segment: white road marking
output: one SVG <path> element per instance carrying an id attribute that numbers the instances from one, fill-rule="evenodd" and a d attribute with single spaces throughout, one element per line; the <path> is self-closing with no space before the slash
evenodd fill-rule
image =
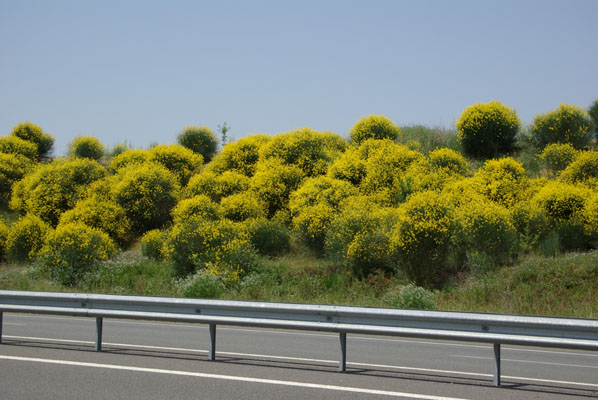
<path id="1" fill-rule="evenodd" d="M 539 364 L 548 365 L 563 366 L 572 367 L 585 368 L 598 369 L 598 366 L 583 365 L 575 364 L 558 363 L 548 362 L 535 361 L 531 360 L 523 360 L 515 359 L 501 358 L 502 361 L 516 362 L 523 363 Z M 451 355 L 451 357 L 463 358 L 474 359 L 480 359 L 495 360 L 491 357 L 467 356 L 469 355 Z"/>
<path id="2" fill-rule="evenodd" d="M 466 400 L 464 399 L 413 393 L 409 393 L 379 390 L 355 387 L 346 387 L 303 382 L 288 381 L 257 378 L 204 373 L 185 371 L 150 368 L 94 363 L 49 359 L 8 356 L 0 356 L 0 359 L 15 361 L 31 362 L 60 365 L 108 369 L 171 375 L 195 377 L 201 378 L 254 383 L 316 389 L 377 395 L 429 400 Z"/>
<path id="3" fill-rule="evenodd" d="M 352 362 L 347 362 L 348 366 L 388 369 L 430 373 L 448 374 L 489 378 L 494 376 L 491 374 L 446 370 L 422 368 L 402 366 L 379 364 Z M 217 351 L 217 355 L 222 355 L 238 357 L 249 357 L 261 359 L 269 359 L 295 361 L 329 364 L 338 364 L 338 360 L 332 360 L 269 355 L 246 353 Z M 142 349 L 165 351 L 177 351 L 182 352 L 207 354 L 209 350 L 170 347 L 142 345 L 115 343 L 103 342 L 103 346 L 111 346 L 123 348 Z M 572 385 L 598 388 L 598 384 L 592 383 L 565 381 L 502 375 L 503 380 L 508 379 L 531 382 L 558 384 L 561 385 Z M 5 338 L 20 340 L 44 341 L 66 343 L 73 343 L 89 345 L 94 345 L 95 342 L 89 341 L 58 339 L 4 335 Z"/>
<path id="4" fill-rule="evenodd" d="M 389 338 L 390 337 L 374 337 L 359 335 L 351 335 L 350 340 L 376 341 L 431 345 L 470 348 L 491 349 L 491 345 L 479 345 L 447 342 Z M 218 330 L 255 333 L 255 332 L 267 334 L 282 335 L 309 336 L 326 337 L 332 339 L 338 339 L 338 334 L 314 333 L 289 331 L 279 330 L 256 329 L 218 326 Z M 168 327 L 179 327 L 193 329 L 208 330 L 207 326 L 198 324 L 145 322 L 128 320 L 108 319 L 104 319 L 104 324 L 144 325 Z M 502 352 L 511 351 L 565 355 L 572 355 L 584 357 L 598 357 L 598 354 L 552 350 L 531 349 L 523 348 L 502 346 Z M 35 318 L 54 319 L 82 321 L 82 322 L 95 324 L 95 319 L 87 318 L 60 317 L 56 316 L 13 314 L 11 315 L 26 318 Z"/>

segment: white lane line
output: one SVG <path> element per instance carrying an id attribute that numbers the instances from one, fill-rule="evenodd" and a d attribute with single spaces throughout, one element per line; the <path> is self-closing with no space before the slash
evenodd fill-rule
<path id="1" fill-rule="evenodd" d="M 558 363 L 548 362 L 535 361 L 531 360 L 525 360 L 513 359 L 503 358 L 500 360 L 504 361 L 524 363 L 539 364 L 547 365 L 562 366 L 572 367 L 585 368 L 598 369 L 598 366 L 583 365 L 575 364 Z M 494 358 L 490 357 L 469 356 L 465 355 L 451 355 L 451 357 L 461 358 L 476 359 L 494 360 Z"/>
<path id="2" fill-rule="evenodd" d="M 18 323 L 14 323 L 6 322 L 3 324 L 7 325 L 20 326 L 25 326 L 25 324 Z"/>
<path id="3" fill-rule="evenodd" d="M 429 341 L 391 338 L 385 337 L 374 337 L 359 335 L 351 335 L 350 340 L 376 341 L 431 345 L 468 348 L 491 349 L 489 345 L 480 345 L 456 343 L 437 341 Z M 336 340 L 338 335 L 334 334 L 318 333 L 296 332 L 292 331 L 242 328 L 218 326 L 218 330 L 241 332 L 270 334 L 277 335 L 311 336 L 324 337 Z M 168 323 L 146 322 L 111 319 L 107 320 L 105 319 L 104 324 L 142 325 L 159 326 L 171 328 L 175 327 L 193 329 L 209 329 L 204 325 L 179 323 Z M 565 355 L 571 355 L 583 357 L 598 357 L 598 354 L 553 350 L 530 349 L 515 347 L 509 347 L 503 346 L 501 351 L 511 351 Z M 16 314 L 12 315 L 25 318 L 36 318 L 55 319 L 75 321 L 81 321 L 87 323 L 95 323 L 93 319 L 89 318 L 58 317 L 54 316 Z"/>
<path id="4" fill-rule="evenodd" d="M 336 391 L 388 396 L 395 397 L 430 400 L 466 400 L 463 399 L 421 394 L 378 390 L 355 387 L 346 387 L 303 382 L 288 381 L 257 378 L 204 373 L 185 371 L 150 368 L 94 363 L 50 359 L 4 356 L 0 356 L 0 359 L 60 365 L 118 370 L 159 374 L 183 376 L 222 380 L 285 386 Z"/>
<path id="5" fill-rule="evenodd" d="M 390 369 L 428 373 L 435 373 L 447 375 L 458 375 L 487 378 L 494 377 L 491 374 L 446 370 L 422 368 L 402 366 L 379 364 L 352 362 L 347 362 L 348 366 L 375 368 L 384 369 Z M 338 365 L 338 360 L 332 360 L 269 355 L 248 353 L 231 352 L 217 351 L 217 355 L 224 355 L 238 357 L 249 357 L 261 359 L 269 359 L 304 362 Z M 103 342 L 103 346 L 111 346 L 123 348 L 143 349 L 165 351 L 177 351 L 182 352 L 207 354 L 209 350 L 142 345 L 115 343 Z M 572 385 L 598 388 L 598 384 L 592 383 L 553 380 L 523 377 L 502 375 L 503 380 L 504 378 L 521 381 L 545 383 L 564 385 Z M 89 345 L 95 345 L 94 341 L 86 341 L 17 336 L 4 335 L 5 338 L 25 340 L 43 341 L 67 343 L 75 343 Z"/>

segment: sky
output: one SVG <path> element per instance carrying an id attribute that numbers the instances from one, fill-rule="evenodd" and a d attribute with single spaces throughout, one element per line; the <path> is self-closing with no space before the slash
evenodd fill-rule
<path id="1" fill-rule="evenodd" d="M 530 124 L 536 114 L 551 111 L 561 103 L 588 107 L 598 95 L 598 0 L 411 0 L 299 0 L 209 1 L 163 0 L 0 0 L 0 135 L 8 135 L 20 121 L 31 121 L 56 137 L 54 155 L 65 155 L 70 141 L 80 135 L 96 136 L 108 148 L 122 142 L 141 148 L 157 143 L 175 143 L 177 135 L 187 125 L 207 126 L 216 132 L 225 121 L 230 128 L 229 141 L 257 133 L 276 134 L 304 127 L 346 135 L 362 116 L 383 114 L 400 126 L 419 124 L 452 129 L 466 106 L 496 99 L 515 109 L 524 123 Z"/>

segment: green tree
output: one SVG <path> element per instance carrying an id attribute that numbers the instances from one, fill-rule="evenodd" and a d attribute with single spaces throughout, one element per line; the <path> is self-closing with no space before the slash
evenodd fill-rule
<path id="1" fill-rule="evenodd" d="M 229 125 L 228 127 L 226 120 L 221 127 L 219 124 L 218 129 L 221 134 L 221 141 L 223 147 L 226 144 L 227 140 L 227 133 L 230 129 Z"/>
<path id="2" fill-rule="evenodd" d="M 598 98 L 594 100 L 594 101 L 591 105 L 588 110 L 588 113 L 592 122 L 594 135 L 596 136 L 596 139 L 598 139 Z"/>

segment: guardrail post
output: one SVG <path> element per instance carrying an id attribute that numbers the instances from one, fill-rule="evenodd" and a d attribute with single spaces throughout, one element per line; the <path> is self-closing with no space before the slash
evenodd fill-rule
<path id="1" fill-rule="evenodd" d="M 341 332 L 339 336 L 340 340 L 340 355 L 339 368 L 339 372 L 345 372 L 346 370 L 346 332 Z"/>
<path id="2" fill-rule="evenodd" d="M 497 387 L 501 385 L 501 347 L 500 343 L 495 343 L 494 346 L 494 358 L 495 362 L 494 371 L 494 386 L 498 386 Z"/>
<path id="3" fill-rule="evenodd" d="M 3 319 L 3 312 L 0 312 L 0 345 L 2 342 L 2 335 Z"/>
<path id="4" fill-rule="evenodd" d="M 209 325 L 210 337 L 210 343 L 209 360 L 214 362 L 215 358 L 216 346 L 216 324 L 211 324 Z"/>
<path id="5" fill-rule="evenodd" d="M 95 351 L 99 352 L 100 350 L 101 352 L 102 344 L 102 338 L 103 322 L 103 318 L 101 317 L 96 317 L 96 336 Z"/>

